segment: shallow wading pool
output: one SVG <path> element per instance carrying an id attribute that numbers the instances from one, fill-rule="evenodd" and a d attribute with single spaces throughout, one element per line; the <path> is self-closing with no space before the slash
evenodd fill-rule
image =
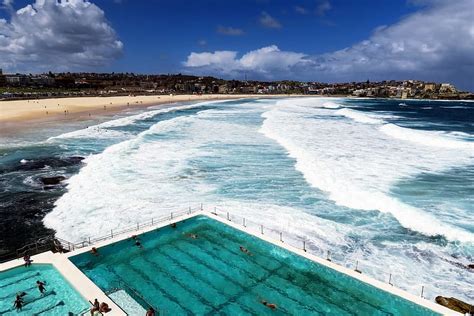
<path id="1" fill-rule="evenodd" d="M 29 267 L 19 267 L 0 272 L 0 315 L 62 315 L 77 315 L 88 310 L 89 304 L 71 286 L 52 265 L 46 264 L 34 264 Z M 24 297 L 24 305 L 21 311 L 16 311 L 14 305 L 16 294 L 22 292 L 27 293 Z M 45 283 L 46 291 L 42 296 L 36 285 L 37 280 Z"/>

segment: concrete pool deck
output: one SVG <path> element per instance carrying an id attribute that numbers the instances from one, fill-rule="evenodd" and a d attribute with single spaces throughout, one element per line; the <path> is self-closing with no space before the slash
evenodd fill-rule
<path id="1" fill-rule="evenodd" d="M 92 301 L 96 298 L 101 302 L 106 302 L 112 310 L 105 315 L 128 315 L 95 284 L 72 263 L 69 258 L 86 252 L 90 252 L 93 247 L 98 248 L 131 238 L 134 235 L 139 235 L 188 219 L 198 216 L 206 216 L 221 223 L 282 248 L 321 265 L 370 285 L 376 288 L 394 295 L 443 315 L 461 315 L 461 314 L 437 304 L 429 300 L 414 295 L 387 283 L 379 281 L 364 274 L 313 255 L 301 249 L 299 249 L 279 240 L 274 239 L 260 232 L 254 230 L 239 223 L 236 223 L 227 218 L 219 216 L 218 213 L 200 209 L 200 210 L 173 217 L 141 229 L 139 227 L 135 230 L 115 236 L 97 243 L 85 246 L 67 253 L 56 253 L 48 252 L 39 254 L 32 257 L 33 264 L 52 264 L 81 296 L 87 301 Z M 0 272 L 24 265 L 23 259 L 17 259 L 4 263 L 0 264 Z"/>

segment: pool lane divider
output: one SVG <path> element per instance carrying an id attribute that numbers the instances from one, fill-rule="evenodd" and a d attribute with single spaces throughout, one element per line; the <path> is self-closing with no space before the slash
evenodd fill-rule
<path id="1" fill-rule="evenodd" d="M 92 248 L 98 248 L 129 239 L 134 235 L 139 235 L 168 226 L 173 223 L 177 223 L 198 216 L 205 216 L 228 226 L 277 246 L 316 263 L 326 267 L 370 285 L 378 289 L 399 297 L 443 315 L 447 315 L 460 316 L 461 314 L 423 298 L 422 298 L 358 272 L 311 254 L 305 249 L 303 250 L 289 245 L 279 240 L 274 239 L 265 234 L 253 230 L 245 225 L 231 221 L 228 216 L 221 217 L 216 213 L 215 208 L 209 211 L 201 209 L 200 210 L 177 216 L 171 216 L 170 219 L 147 227 L 119 235 L 72 251 L 67 253 L 52 253 L 51 251 L 32 256 L 33 264 L 50 264 L 54 266 L 76 291 L 80 293 L 86 301 L 92 301 L 96 298 L 101 302 L 107 303 L 112 310 L 105 315 L 110 316 L 125 316 L 128 314 L 123 310 L 69 260 L 69 258 L 83 253 L 90 252 Z M 24 263 L 22 259 L 16 259 L 4 263 L 0 263 L 0 272 L 22 266 Z"/>

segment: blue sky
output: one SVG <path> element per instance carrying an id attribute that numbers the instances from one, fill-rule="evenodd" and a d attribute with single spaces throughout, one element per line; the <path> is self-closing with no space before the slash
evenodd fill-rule
<path id="1" fill-rule="evenodd" d="M 364 0 L 354 1 L 334 0 L 282 1 L 276 0 L 202 1 L 128 0 L 70 0 L 59 5 L 53 0 L 1 0 L 3 4 L 0 13 L 0 66 L 7 71 L 27 71 L 31 72 L 71 70 L 152 73 L 189 73 L 241 79 L 246 75 L 250 78 L 267 80 L 294 79 L 317 81 L 337 81 L 399 79 L 417 79 L 453 82 L 462 88 L 473 90 L 474 52 L 474 0 L 445 1 L 437 0 Z"/>
<path id="2" fill-rule="evenodd" d="M 402 16 L 417 8 L 402 1 L 362 1 L 358 5 L 350 1 L 331 2 L 331 8 L 322 17 L 312 12 L 305 14 L 298 14 L 295 9 L 296 4 L 309 11 L 316 9 L 318 3 L 314 1 L 265 1 L 251 0 L 229 1 L 171 1 L 145 0 L 139 1 L 123 0 L 119 5 L 109 1 L 100 2 L 109 19 L 125 45 L 123 59 L 118 61 L 114 66 L 122 70 L 138 71 L 142 72 L 153 71 L 176 72 L 191 51 L 199 52 L 221 50 L 234 50 L 244 52 L 274 44 L 282 49 L 315 54 L 325 53 L 343 48 L 368 37 L 376 26 L 395 22 Z M 263 10 L 281 23 L 281 29 L 264 28 L 258 21 Z M 219 27 L 243 30 L 243 35 L 226 35 L 218 32 Z M 146 64 L 136 58 L 138 55 Z"/>

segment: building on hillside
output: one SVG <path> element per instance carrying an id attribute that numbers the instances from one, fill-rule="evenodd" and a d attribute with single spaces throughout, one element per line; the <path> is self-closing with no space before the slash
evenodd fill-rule
<path id="1" fill-rule="evenodd" d="M 424 92 L 435 92 L 436 88 L 436 84 L 434 83 L 425 83 L 424 88 Z"/>
<path id="2" fill-rule="evenodd" d="M 441 94 L 449 94 L 456 93 L 457 91 L 455 87 L 451 84 L 447 83 L 442 83 L 440 87 L 439 92 Z"/>
<path id="3" fill-rule="evenodd" d="M 408 96 L 408 94 L 409 90 L 407 89 L 403 89 L 401 92 L 401 97 L 402 99 L 406 99 Z"/>
<path id="4" fill-rule="evenodd" d="M 223 85 L 219 85 L 218 93 L 219 92 L 221 94 L 225 94 L 229 92 L 229 88 L 228 88 L 227 84 L 221 84 Z"/>
<path id="5" fill-rule="evenodd" d="M 39 76 L 34 76 L 30 78 L 31 82 L 32 85 L 37 86 L 53 86 L 55 83 L 55 79 L 46 75 L 37 75 Z"/>
<path id="6" fill-rule="evenodd" d="M 21 74 L 16 74 L 14 75 L 7 75 L 5 76 L 6 82 L 7 85 L 14 86 L 24 86 L 30 83 L 30 79 L 28 76 Z"/>
<path id="7" fill-rule="evenodd" d="M 3 76 L 3 71 L 0 67 L 0 86 L 4 86 L 6 83 L 6 79 L 4 75 Z"/>

